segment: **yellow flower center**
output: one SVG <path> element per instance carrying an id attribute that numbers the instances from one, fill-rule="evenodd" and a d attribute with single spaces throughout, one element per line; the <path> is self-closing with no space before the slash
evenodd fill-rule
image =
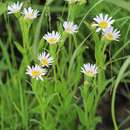
<path id="1" fill-rule="evenodd" d="M 72 28 L 71 27 L 67 27 L 65 30 L 66 32 L 71 33 L 72 33 Z"/>
<path id="2" fill-rule="evenodd" d="M 92 72 L 94 71 L 87 71 L 86 74 L 88 77 L 94 77 L 96 75 Z"/>
<path id="3" fill-rule="evenodd" d="M 20 11 L 18 9 L 14 9 L 13 11 L 14 13 L 18 13 Z"/>
<path id="4" fill-rule="evenodd" d="M 32 13 L 30 13 L 26 16 L 24 17 L 27 19 L 32 19 L 34 14 Z"/>
<path id="5" fill-rule="evenodd" d="M 104 36 L 105 38 L 106 39 L 110 41 L 114 40 L 113 39 L 113 34 L 111 33 L 109 33 Z"/>
<path id="6" fill-rule="evenodd" d="M 32 76 L 38 76 L 42 73 L 39 71 L 34 70 L 33 72 L 32 70 Z"/>
<path id="7" fill-rule="evenodd" d="M 58 41 L 57 38 L 49 38 L 47 39 L 48 43 L 53 44 L 54 44 Z"/>
<path id="8" fill-rule="evenodd" d="M 102 29 L 106 29 L 108 26 L 108 22 L 104 21 L 102 21 L 99 23 L 99 27 Z"/>
<path id="9" fill-rule="evenodd" d="M 44 58 L 43 60 L 42 58 L 41 64 L 46 66 L 47 64 L 48 66 L 48 60 Z"/>

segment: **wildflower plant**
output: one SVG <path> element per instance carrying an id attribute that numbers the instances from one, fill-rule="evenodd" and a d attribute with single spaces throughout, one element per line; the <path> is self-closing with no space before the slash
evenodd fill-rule
<path id="1" fill-rule="evenodd" d="M 102 117 L 97 113 L 99 104 L 102 102 L 103 97 L 109 90 L 114 88 L 112 102 L 112 117 L 114 125 L 114 130 L 119 130 L 119 127 L 116 121 L 115 110 L 115 96 L 117 87 L 120 82 L 126 81 L 129 76 L 129 72 L 125 73 L 126 68 L 130 65 L 130 58 L 123 53 L 123 58 L 121 53 L 124 48 L 127 49 L 129 42 L 128 38 L 129 30 L 125 31 L 125 37 L 123 32 L 119 31 L 121 29 L 117 25 L 121 25 L 122 29 L 125 23 L 121 24 L 120 21 L 127 18 L 116 18 L 117 14 L 120 10 L 113 14 L 110 13 L 106 8 L 101 6 L 99 10 L 97 9 L 100 3 L 102 5 L 103 0 L 96 1 L 96 0 L 91 1 L 79 0 L 67 0 L 61 1 L 49 0 L 43 5 L 32 6 L 28 1 L 12 3 L 7 3 L 4 17 L 1 19 L 4 19 L 7 26 L 7 36 L 4 34 L 0 41 L 1 55 L 1 61 L 0 70 L 1 68 L 5 71 L 0 74 L 0 80 L 2 100 L 2 104 L 0 108 L 1 112 L 1 130 L 11 129 L 15 130 L 19 129 L 24 130 L 31 130 L 35 129 L 40 130 L 96 130 L 97 124 L 102 123 Z M 125 40 L 124 45 L 120 44 L 121 39 Z M 122 67 L 122 63 L 125 58 L 129 58 L 124 63 Z M 11 26 L 12 21 L 16 27 Z M 38 1 L 33 1 L 34 3 L 38 3 Z M 118 45 L 114 43 L 118 41 Z M 103 13 L 108 11 L 108 14 Z M 6 15 L 8 15 L 8 21 L 6 16 Z M 118 71 L 120 68 L 119 74 L 118 76 Z M 105 11 L 102 13 L 103 8 Z M 66 4 L 63 7 L 62 4 Z M 98 15 L 97 12 L 101 12 Z"/>
<path id="2" fill-rule="evenodd" d="M 100 117 L 96 116 L 96 111 L 95 111 L 97 107 L 99 99 L 98 91 L 99 91 L 97 87 L 96 89 L 96 77 L 98 74 L 98 70 L 97 66 L 89 63 L 88 64 L 84 64 L 82 68 L 81 66 L 81 71 L 84 75 L 84 84 L 81 89 L 81 95 L 83 99 L 83 110 L 81 110 L 81 109 L 77 107 L 77 109 L 79 116 L 83 113 L 85 114 L 83 115 L 85 116 L 81 117 L 83 121 L 82 124 L 87 129 L 94 130 L 97 124 L 97 123 L 101 122 L 101 121 Z"/>

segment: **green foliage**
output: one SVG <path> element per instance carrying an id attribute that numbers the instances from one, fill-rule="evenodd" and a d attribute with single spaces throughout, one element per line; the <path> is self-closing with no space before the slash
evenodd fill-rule
<path id="1" fill-rule="evenodd" d="M 97 114 L 98 106 L 102 101 L 104 95 L 111 89 L 112 90 L 112 104 L 111 108 L 113 123 L 113 129 L 118 130 L 124 126 L 130 119 L 129 115 L 123 122 L 117 122 L 115 112 L 116 92 L 120 83 L 125 84 L 129 83 L 130 72 L 128 68 L 130 63 L 129 49 L 130 49 L 129 41 L 130 27 L 129 22 L 130 18 L 127 11 L 130 11 L 130 3 L 122 0 L 95 0 L 86 2 L 83 0 L 81 2 L 74 5 L 67 5 L 66 2 L 49 0 L 44 5 L 40 5 L 38 0 L 32 2 L 30 1 L 20 1 L 24 2 L 24 7 L 32 6 L 40 10 L 40 14 L 38 18 L 33 21 L 25 20 L 22 14 L 12 15 L 7 15 L 7 6 L 14 1 L 8 0 L 5 1 L 1 0 L 0 5 L 0 24 L 1 28 L 0 35 L 0 73 L 0 95 L 1 99 L 0 112 L 0 122 L 1 120 L 0 129 L 3 130 L 95 130 L 98 123 L 102 123 L 102 117 Z M 100 33 L 96 33 L 94 29 L 90 25 L 92 22 L 92 18 L 96 16 L 99 12 L 107 13 L 116 19 L 115 26 L 121 30 L 121 38 L 119 42 L 107 42 L 101 38 Z M 43 81 L 32 79 L 25 74 L 27 66 L 30 65 L 38 64 L 37 56 L 44 50 L 50 53 L 54 57 L 54 62 L 51 67 L 47 68 L 48 72 Z M 97 77 L 89 78 L 86 76 L 83 77 L 81 73 L 81 68 L 83 64 L 88 62 L 97 64 L 99 70 Z M 50 45 L 42 38 L 45 33 L 53 31 L 51 30 L 57 30 L 62 36 L 59 43 L 55 45 Z M 65 34 L 62 23 L 67 20 L 74 21 L 79 27 L 78 32 L 73 35 Z"/>

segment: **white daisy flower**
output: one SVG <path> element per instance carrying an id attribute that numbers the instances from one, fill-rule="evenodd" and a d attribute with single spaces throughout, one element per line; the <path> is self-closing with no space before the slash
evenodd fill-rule
<path id="1" fill-rule="evenodd" d="M 91 77 L 95 77 L 98 72 L 96 71 L 98 70 L 95 64 L 94 65 L 89 63 L 88 64 L 84 64 L 82 68 L 81 66 L 81 72 L 85 74 L 86 76 Z"/>
<path id="2" fill-rule="evenodd" d="M 18 3 L 14 3 L 6 8 L 8 8 L 8 14 L 14 14 L 19 13 L 23 5 L 23 3 L 22 3 L 16 2 Z"/>
<path id="3" fill-rule="evenodd" d="M 33 19 L 37 18 L 39 14 L 38 15 L 39 11 L 37 10 L 38 9 L 34 10 L 30 7 L 28 8 L 24 8 L 23 13 L 25 19 L 33 20 Z"/>
<path id="4" fill-rule="evenodd" d="M 104 30 L 110 27 L 114 22 L 114 20 L 112 20 L 112 17 L 108 17 L 108 15 L 104 15 L 104 17 L 102 13 L 97 16 L 96 17 L 95 19 L 94 17 L 94 21 L 95 23 L 91 25 L 97 27 L 97 30 L 95 31 L 99 32 L 100 30 Z"/>
<path id="5" fill-rule="evenodd" d="M 63 24 L 63 26 L 65 30 L 65 32 L 69 33 L 70 34 L 76 33 L 78 28 L 78 26 L 72 22 L 67 22 L 66 20 Z"/>
<path id="6" fill-rule="evenodd" d="M 46 73 L 46 70 L 39 66 L 40 65 L 36 65 L 31 67 L 29 66 L 27 67 L 26 74 L 30 75 L 32 78 L 36 78 L 38 81 L 38 79 L 43 80 L 42 75 L 43 77 Z"/>
<path id="7" fill-rule="evenodd" d="M 53 61 L 54 62 L 52 57 L 51 57 L 49 53 L 43 52 L 39 55 L 38 60 L 39 60 L 42 67 L 46 67 L 44 66 L 49 67 L 47 66 L 52 65 Z"/>
<path id="8" fill-rule="evenodd" d="M 59 42 L 61 36 L 58 32 L 52 31 L 52 33 L 49 33 L 49 32 L 42 37 L 48 42 L 48 43 L 52 45 L 57 43 L 58 42 Z"/>
<path id="9" fill-rule="evenodd" d="M 64 0 L 66 1 L 70 4 L 73 4 L 80 1 L 81 0 Z"/>
<path id="10" fill-rule="evenodd" d="M 107 40 L 111 41 L 116 40 L 114 41 L 119 41 L 120 34 L 120 30 L 119 32 L 118 30 L 113 28 L 114 27 L 110 27 L 106 29 L 103 31 L 103 38 L 105 38 Z"/>

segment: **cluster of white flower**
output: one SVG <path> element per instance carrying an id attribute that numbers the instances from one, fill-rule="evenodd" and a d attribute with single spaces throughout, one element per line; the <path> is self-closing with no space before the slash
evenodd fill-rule
<path id="1" fill-rule="evenodd" d="M 112 17 L 108 17 L 108 15 L 103 15 L 102 13 L 98 15 L 92 20 L 94 20 L 94 24 L 93 22 L 92 26 L 97 28 L 96 29 L 97 32 L 102 31 L 103 38 L 109 41 L 119 41 L 120 34 L 120 30 L 119 32 L 118 30 L 113 28 L 113 26 L 112 26 L 115 20 L 112 19 Z"/>
<path id="2" fill-rule="evenodd" d="M 47 66 L 52 65 L 53 61 L 53 59 L 50 55 L 49 53 L 44 52 L 40 54 L 38 58 L 39 62 L 40 60 L 40 65 L 36 65 L 31 67 L 29 66 L 28 66 L 26 74 L 30 75 L 32 78 L 41 79 L 41 80 L 43 79 L 42 76 L 46 74 L 47 71 L 42 67 L 49 67 Z M 51 32 L 53 33 L 49 33 L 49 32 L 42 37 L 51 45 L 56 44 L 58 41 L 59 43 L 59 41 L 61 37 L 60 33 L 53 31 Z M 73 34 L 77 32 L 78 26 L 73 24 L 73 22 L 64 22 L 63 24 L 64 30 L 66 33 Z"/>
<path id="3" fill-rule="evenodd" d="M 40 62 L 40 66 L 36 65 L 37 66 L 28 67 L 27 71 L 27 75 L 28 73 L 32 78 L 41 79 L 41 72 L 43 72 L 44 74 L 42 74 L 43 76 L 45 74 L 45 71 L 41 70 L 42 68 L 43 67 L 47 67 L 52 64 L 53 60 L 53 59 L 50 55 L 49 53 L 43 52 L 43 53 L 39 55 L 38 59 Z M 49 32 L 42 37 L 51 45 L 53 45 L 59 42 L 61 37 L 60 33 L 53 31 L 51 32 L 53 33 L 49 33 Z M 69 34 L 73 34 L 77 32 L 78 26 L 76 25 L 72 22 L 66 22 L 66 21 L 63 23 L 64 31 Z"/>
<path id="4" fill-rule="evenodd" d="M 114 41 L 118 41 L 120 36 L 120 31 L 117 31 L 119 30 L 113 28 L 113 26 L 112 26 L 115 20 L 112 19 L 112 17 L 108 17 L 108 15 L 103 15 L 102 13 L 98 15 L 93 19 L 94 21 L 93 25 L 91 26 L 96 28 L 96 32 L 100 32 L 100 30 L 102 34 L 104 39 L 111 41 L 116 40 Z M 30 75 L 32 78 L 41 79 L 41 80 L 43 79 L 42 76 L 45 75 L 47 71 L 46 71 L 45 67 L 47 67 L 53 63 L 53 59 L 50 55 L 49 53 L 44 52 L 39 55 L 38 59 L 40 63 L 39 65 L 31 66 L 33 67 L 28 66 L 26 74 Z M 32 20 L 38 17 L 39 12 L 36 8 L 36 10 L 34 10 L 30 7 L 28 8 L 24 8 L 22 12 L 21 11 L 23 4 L 18 2 L 16 3 L 11 4 L 13 5 L 8 6 L 8 14 L 16 14 L 21 12 L 23 14 L 24 18 L 25 19 Z M 95 77 L 98 72 L 98 69 L 94 63 L 94 65 L 89 63 L 88 64 L 84 64 L 82 68 L 81 66 L 81 72 L 88 76 L 89 77 Z M 51 45 L 53 45 L 59 42 L 61 38 L 61 34 L 59 32 L 53 31 L 51 33 L 49 32 L 43 36 L 43 40 L 44 39 Z M 70 21 L 65 21 L 63 24 L 64 32 L 68 33 L 69 34 L 73 34 L 77 32 L 78 30 L 78 26 L 72 22 Z M 81 1 L 79 0 L 64 0 L 66 1 L 70 4 L 72 4 Z"/>
<path id="5" fill-rule="evenodd" d="M 51 45 L 53 45 L 60 41 L 61 37 L 61 34 L 57 32 L 53 31 L 51 33 L 49 32 L 42 37 Z M 73 34 L 77 32 L 78 28 L 78 26 L 72 22 L 69 21 L 69 22 L 66 21 L 63 23 L 64 31 L 69 34 Z"/>
<path id="6" fill-rule="evenodd" d="M 52 57 L 51 58 L 50 54 L 44 51 L 45 52 L 43 52 L 38 56 L 39 64 L 40 65 L 31 66 L 33 67 L 29 66 L 27 67 L 26 74 L 30 75 L 32 78 L 36 78 L 38 80 L 39 79 L 43 80 L 43 77 L 42 76 L 46 75 L 47 71 L 45 67 L 49 67 L 51 64 L 52 66 L 52 64 L 54 61 Z"/>
<path id="7" fill-rule="evenodd" d="M 24 10 L 22 11 L 21 11 L 23 4 L 23 3 L 16 2 L 18 3 L 13 3 L 13 4 L 8 6 L 8 14 L 16 14 L 21 13 L 24 17 L 24 19 L 31 20 L 32 20 L 38 17 L 39 13 L 40 12 L 36 9 L 37 10 L 34 10 L 30 7 L 22 9 Z"/>
<path id="8" fill-rule="evenodd" d="M 96 32 L 100 32 L 101 30 L 104 39 L 108 40 L 109 41 L 114 41 L 112 40 L 119 41 L 120 34 L 120 30 L 119 32 L 118 30 L 113 28 L 113 26 L 112 26 L 115 20 L 112 19 L 112 17 L 108 17 L 108 15 L 103 15 L 102 13 L 98 15 L 97 14 L 96 18 L 92 19 L 94 20 L 94 24 L 93 22 L 92 27 L 96 27 Z M 88 64 L 84 64 L 82 68 L 81 66 L 81 72 L 85 74 L 86 76 L 91 77 L 95 77 L 98 72 L 97 69 L 98 71 L 98 69 L 95 64 L 93 65 L 89 63 Z"/>
<path id="9" fill-rule="evenodd" d="M 102 13 L 98 15 L 97 14 L 96 18 L 92 19 L 94 20 L 94 24 L 93 22 L 92 27 L 96 27 L 96 32 L 98 32 L 102 31 L 103 38 L 109 41 L 114 41 L 112 40 L 119 41 L 120 34 L 120 30 L 119 32 L 118 30 L 113 28 L 113 26 L 112 26 L 115 20 L 112 19 L 112 17 L 108 17 L 108 15 L 103 15 Z M 97 69 L 98 71 L 98 69 L 95 64 L 93 65 L 89 63 L 88 64 L 84 64 L 82 68 L 81 66 L 81 72 L 88 76 L 89 77 L 95 77 L 98 72 Z"/>

